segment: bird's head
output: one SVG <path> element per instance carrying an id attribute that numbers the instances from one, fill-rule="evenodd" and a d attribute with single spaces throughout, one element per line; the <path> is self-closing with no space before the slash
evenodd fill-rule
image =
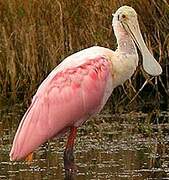
<path id="1" fill-rule="evenodd" d="M 149 74 L 153 76 L 157 76 L 161 74 L 162 73 L 162 69 L 158 62 L 153 57 L 148 49 L 145 44 L 142 36 L 140 30 L 138 22 L 137 15 L 136 11 L 131 7 L 127 6 L 121 6 L 113 15 L 113 25 L 116 37 L 117 36 L 129 35 L 139 49 L 142 55 L 143 59 L 143 67 L 145 71 Z"/>

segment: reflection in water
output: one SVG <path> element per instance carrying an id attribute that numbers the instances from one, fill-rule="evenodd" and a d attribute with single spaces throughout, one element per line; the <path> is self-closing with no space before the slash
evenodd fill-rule
<path id="1" fill-rule="evenodd" d="M 69 174 L 69 179 L 81 180 L 90 179 L 114 179 L 119 180 L 123 179 L 127 180 L 157 179 L 164 179 L 169 177 L 169 148 L 168 113 L 162 115 L 163 119 L 165 119 L 165 123 L 161 124 L 159 128 L 152 124 L 153 131 L 147 135 L 139 132 L 138 123 L 140 118 L 144 118 L 145 115 L 138 115 L 129 117 L 125 116 L 117 119 L 103 113 L 92 121 L 89 121 L 80 128 L 76 142 L 75 151 L 75 161 L 77 168 L 77 172 L 75 173 Z M 63 155 L 66 138 L 54 139 L 40 147 L 35 153 L 33 162 L 29 165 L 24 162 L 9 162 L 9 152 L 14 135 L 15 132 L 23 112 L 20 112 L 20 106 L 16 107 L 13 107 L 12 110 L 1 110 L 0 119 L 0 179 L 37 179 L 35 180 L 44 179 L 65 179 L 65 172 L 63 169 Z"/>
<path id="2" fill-rule="evenodd" d="M 73 171 L 73 172 L 70 170 L 65 170 L 65 176 L 64 180 L 75 180 L 76 174 L 77 173 Z"/>

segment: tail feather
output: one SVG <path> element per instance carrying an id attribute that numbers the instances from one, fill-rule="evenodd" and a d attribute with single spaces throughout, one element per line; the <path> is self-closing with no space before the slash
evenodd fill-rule
<path id="1" fill-rule="evenodd" d="M 38 105 L 38 99 L 34 99 L 34 100 L 26 112 L 21 121 L 15 136 L 14 139 L 12 148 L 10 154 L 10 159 L 11 161 L 18 160 L 26 157 L 27 155 L 24 146 L 24 144 L 28 144 L 28 142 L 25 142 L 29 140 L 29 135 L 32 134 L 35 129 L 29 128 L 31 125 L 32 127 L 33 123 L 36 128 L 36 123 L 38 116 L 39 113 L 37 112 L 38 108 L 37 103 Z M 29 153 L 31 153 L 30 151 Z"/>

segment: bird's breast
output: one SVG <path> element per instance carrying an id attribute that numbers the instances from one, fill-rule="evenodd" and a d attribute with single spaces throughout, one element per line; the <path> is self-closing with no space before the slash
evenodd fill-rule
<path id="1" fill-rule="evenodd" d="M 135 71 L 137 66 L 138 66 L 138 59 L 137 55 L 129 55 L 117 54 L 112 61 L 112 67 L 113 83 L 113 87 L 117 87 L 117 86 L 122 84 L 127 80 L 133 75 Z"/>

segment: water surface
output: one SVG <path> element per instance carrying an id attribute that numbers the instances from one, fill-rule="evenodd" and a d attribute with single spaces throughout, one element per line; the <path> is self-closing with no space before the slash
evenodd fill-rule
<path id="1" fill-rule="evenodd" d="M 119 115 L 112 115 L 104 110 L 101 114 L 85 123 L 79 130 L 75 148 L 75 161 L 78 169 L 74 179 L 81 180 L 111 179 L 120 180 L 165 179 L 169 179 L 169 112 L 165 111 L 161 112 L 158 120 L 153 121 L 148 119 L 151 115 L 140 113 L 134 113 Z M 66 137 L 63 137 L 59 139 L 54 139 L 40 147 L 35 153 L 33 162 L 29 165 L 25 162 L 22 161 L 18 162 L 10 162 L 9 157 L 9 153 L 14 135 L 19 122 L 23 114 L 22 105 L 18 105 L 11 108 L 2 108 L 0 112 L 0 179 L 18 179 L 16 180 L 25 179 L 37 179 L 64 179 L 63 160 L 63 154 Z"/>

